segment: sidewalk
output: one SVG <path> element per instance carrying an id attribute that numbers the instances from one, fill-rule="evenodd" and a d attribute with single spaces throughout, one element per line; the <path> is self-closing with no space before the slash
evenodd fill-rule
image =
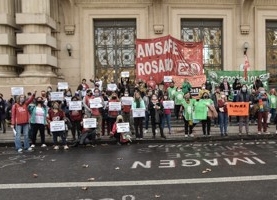
<path id="1" fill-rule="evenodd" d="M 251 124 L 249 127 L 249 135 L 245 135 L 245 129 L 243 129 L 243 134 L 241 135 L 238 134 L 238 125 L 234 124 L 235 125 L 229 125 L 228 130 L 228 136 L 224 137 L 220 137 L 220 131 L 219 127 L 211 127 L 211 137 L 203 137 L 202 131 L 201 124 L 197 124 L 194 130 L 194 137 L 189 137 L 185 138 L 184 129 L 183 127 L 172 127 L 172 133 L 170 136 L 167 128 L 164 129 L 164 132 L 167 138 L 167 139 L 161 138 L 159 133 L 156 134 L 156 138 L 152 140 L 152 134 L 151 130 L 148 130 L 148 133 L 144 134 L 143 140 L 135 140 L 135 136 L 133 136 L 133 143 L 162 143 L 185 142 L 195 142 L 220 141 L 243 140 L 276 140 L 277 138 L 276 129 L 276 125 L 273 124 L 269 125 L 268 131 L 271 133 L 266 135 L 265 134 L 257 135 L 257 125 Z M 4 135 L 0 130 L 0 146 L 14 146 L 14 138 L 13 133 L 10 127 L 9 127 Z M 110 136 L 101 136 L 101 139 L 97 140 L 99 144 L 114 144 L 116 140 L 108 138 Z M 52 136 L 48 136 L 46 132 L 46 143 L 51 146 L 53 143 Z M 72 136 L 70 130 L 67 138 L 69 145 L 72 141 Z M 40 144 L 39 133 L 36 141 Z"/>

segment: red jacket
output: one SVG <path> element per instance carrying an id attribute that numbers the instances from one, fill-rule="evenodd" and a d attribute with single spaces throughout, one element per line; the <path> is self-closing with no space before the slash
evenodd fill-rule
<path id="1" fill-rule="evenodd" d="M 59 111 L 55 113 L 53 110 L 54 109 L 50 109 L 48 112 L 49 116 L 49 120 L 52 121 L 60 121 L 64 119 L 65 115 L 65 113 L 61 110 L 59 110 Z"/>
<path id="2" fill-rule="evenodd" d="M 11 124 L 14 125 L 18 125 L 25 124 L 29 123 L 29 117 L 28 106 L 33 100 L 35 96 L 36 95 L 32 95 L 25 103 L 21 105 L 22 104 L 15 103 L 12 107 L 12 111 Z"/>
<path id="3" fill-rule="evenodd" d="M 74 110 L 70 111 L 70 117 L 71 121 L 81 121 L 82 119 L 82 111 L 80 110 Z"/>

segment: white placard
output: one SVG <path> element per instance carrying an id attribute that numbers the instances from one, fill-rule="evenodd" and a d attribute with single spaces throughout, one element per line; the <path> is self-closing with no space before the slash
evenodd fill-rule
<path id="1" fill-rule="evenodd" d="M 120 111 L 121 109 L 121 102 L 109 102 L 109 111 Z"/>
<path id="2" fill-rule="evenodd" d="M 64 97 L 66 101 L 66 102 L 70 102 L 72 97 Z"/>
<path id="3" fill-rule="evenodd" d="M 99 97 L 93 99 L 89 99 L 90 108 L 99 108 L 103 107 L 102 103 L 102 99 Z"/>
<path id="4" fill-rule="evenodd" d="M 129 123 L 118 123 L 116 124 L 117 128 L 117 132 L 120 133 L 125 133 L 130 131 L 130 128 Z"/>
<path id="5" fill-rule="evenodd" d="M 83 127 L 86 128 L 96 128 L 97 123 L 95 122 L 97 122 L 96 118 L 84 118 L 83 121 Z"/>
<path id="6" fill-rule="evenodd" d="M 122 72 L 121 73 L 121 77 L 129 77 L 129 71 L 124 71 Z"/>
<path id="7" fill-rule="evenodd" d="M 69 110 L 82 110 L 82 101 L 70 101 L 69 104 Z"/>
<path id="8" fill-rule="evenodd" d="M 64 99 L 64 93 L 62 92 L 52 92 L 50 93 L 51 99 L 51 101 L 63 101 Z"/>
<path id="9" fill-rule="evenodd" d="M 24 95 L 24 88 L 22 87 L 11 87 L 11 94 L 14 95 Z"/>
<path id="10" fill-rule="evenodd" d="M 164 76 L 164 82 L 172 82 L 172 76 Z"/>
<path id="11" fill-rule="evenodd" d="M 64 131 L 65 129 L 65 121 L 61 120 L 62 121 L 51 121 L 50 124 L 50 128 L 51 132 Z"/>
<path id="12" fill-rule="evenodd" d="M 132 97 L 121 97 L 122 106 L 123 105 L 132 105 L 132 103 L 134 100 L 134 98 Z"/>
<path id="13" fill-rule="evenodd" d="M 113 83 L 114 84 L 107 84 L 107 87 L 108 91 L 116 91 L 117 89 L 117 85 Z"/>
<path id="14" fill-rule="evenodd" d="M 108 104 L 108 101 L 104 101 L 104 106 L 105 110 Z"/>
<path id="15" fill-rule="evenodd" d="M 165 109 L 174 109 L 174 101 L 163 101 L 164 110 Z"/>
<path id="16" fill-rule="evenodd" d="M 69 82 L 58 82 L 58 89 L 68 89 L 69 88 L 68 83 Z"/>
<path id="17" fill-rule="evenodd" d="M 145 117 L 145 109 L 143 108 L 136 108 L 132 110 L 132 112 L 133 118 L 141 117 Z"/>

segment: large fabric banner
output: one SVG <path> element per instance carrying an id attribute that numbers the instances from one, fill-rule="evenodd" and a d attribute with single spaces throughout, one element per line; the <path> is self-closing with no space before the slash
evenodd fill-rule
<path id="1" fill-rule="evenodd" d="M 222 83 L 225 77 L 230 84 L 233 84 L 236 78 L 239 79 L 242 84 L 246 84 L 248 87 L 249 88 L 253 88 L 253 84 L 258 76 L 267 90 L 268 88 L 268 78 L 271 76 L 265 70 L 263 71 L 248 71 L 247 74 L 247 78 L 245 81 L 243 72 L 239 71 L 207 71 L 209 70 L 205 71 L 205 72 L 207 80 L 209 80 L 212 84 L 214 86 L 219 86 L 221 82 Z"/>
<path id="2" fill-rule="evenodd" d="M 154 81 L 159 83 L 164 80 L 164 76 L 180 76 L 180 80 L 181 79 L 185 78 L 181 76 L 197 76 L 204 75 L 203 68 L 203 46 L 202 42 L 190 43 L 185 43 L 169 35 L 154 39 L 136 39 L 136 78 L 141 80 L 148 81 L 150 76 L 152 76 Z M 179 77 L 175 77 L 175 79 L 179 79 Z"/>

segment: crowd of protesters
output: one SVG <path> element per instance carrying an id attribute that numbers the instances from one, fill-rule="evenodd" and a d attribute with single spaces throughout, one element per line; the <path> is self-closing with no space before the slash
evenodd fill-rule
<path id="1" fill-rule="evenodd" d="M 51 98 L 52 88 L 49 86 L 46 90 L 42 90 L 39 96 L 36 92 L 12 97 L 6 101 L 0 93 L 0 129 L 5 133 L 8 122 L 15 133 L 15 147 L 18 152 L 22 152 L 24 150 L 31 151 L 35 149 L 37 145 L 37 134 L 39 131 L 40 137 L 40 147 L 46 147 L 45 138 L 45 132 L 53 138 L 54 149 L 58 151 L 60 141 L 65 150 L 69 149 L 67 137 L 71 132 L 74 146 L 90 143 L 94 145 L 97 139 L 101 139 L 101 136 L 107 135 L 116 139 L 117 144 L 129 143 L 132 136 L 138 140 L 143 139 L 144 135 L 148 133 L 149 124 L 151 123 L 153 140 L 159 132 L 161 138 L 166 139 L 165 128 L 167 126 L 168 134 L 172 134 L 171 119 L 173 116 L 177 120 L 181 120 L 184 125 L 184 137 L 194 137 L 194 128 L 197 123 L 201 123 L 203 136 L 209 137 L 211 133 L 211 126 L 218 126 L 222 137 L 228 136 L 228 125 L 231 119 L 228 115 L 228 111 L 227 106 L 228 102 L 249 102 L 249 115 L 236 117 L 236 121 L 239 126 L 238 130 L 239 134 L 249 134 L 249 123 L 257 123 L 257 134 L 271 134 L 268 130 L 268 123 L 276 121 L 277 94 L 275 89 L 270 89 L 268 93 L 263 86 L 262 82 L 257 78 L 252 88 L 247 88 L 247 85 L 241 84 L 238 78 L 232 85 L 228 83 L 227 79 L 224 79 L 221 84 L 212 88 L 211 83 L 207 80 L 201 87 L 197 96 L 192 96 L 191 92 L 192 86 L 186 78 L 182 85 L 175 85 L 174 81 L 167 83 L 156 83 L 151 76 L 148 81 L 138 80 L 134 83 L 134 87 L 131 87 L 131 80 L 127 77 L 121 77 L 117 84 L 112 78 L 109 82 L 106 77 L 102 80 L 97 77 L 88 83 L 85 78 L 73 93 L 70 88 L 66 89 L 57 89 L 56 91 L 63 92 L 64 100 L 54 101 Z M 53 121 L 62 121 L 65 125 L 65 129 L 60 131 L 52 131 L 49 124 Z M 118 133 L 117 128 L 122 122 L 129 123 L 129 134 Z M 84 121 L 88 118 L 96 118 L 97 124 L 96 128 L 90 128 L 84 127 Z M 78 110 L 69 110 L 69 101 L 82 101 L 82 108 Z M 136 109 L 145 109 L 145 114 L 140 117 L 134 117 L 131 111 Z M 109 105 L 113 102 L 121 102 L 121 110 L 110 110 Z M 133 97 L 131 104 L 123 104 L 121 100 L 125 97 Z M 164 103 L 168 101 L 174 101 L 174 108 L 164 108 Z M 91 101 L 99 99 L 100 107 L 90 107 Z M 197 110 L 205 111 L 203 116 L 197 116 Z M 24 138 L 22 146 L 21 138 L 22 134 Z"/>

